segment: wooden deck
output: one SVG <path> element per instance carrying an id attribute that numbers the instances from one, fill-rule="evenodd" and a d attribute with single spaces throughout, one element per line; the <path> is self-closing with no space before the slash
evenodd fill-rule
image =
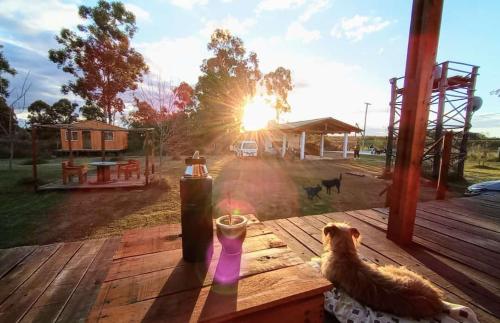
<path id="1" fill-rule="evenodd" d="M 127 180 L 125 180 L 122 175 L 121 179 L 116 179 L 116 175 L 112 182 L 101 184 L 92 184 L 96 182 L 96 174 L 89 174 L 87 182 L 82 184 L 78 183 L 77 179 L 74 179 L 73 181 L 66 184 L 63 184 L 62 180 L 55 181 L 41 186 L 38 189 L 38 191 L 52 191 L 57 190 L 61 191 L 72 190 L 81 190 L 104 189 L 129 188 L 140 188 L 146 186 L 145 176 L 141 175 L 141 176 L 138 180 L 135 175 Z M 152 177 L 150 174 L 150 181 Z M 114 171 L 112 175 L 115 175 Z"/>
<path id="2" fill-rule="evenodd" d="M 388 209 L 374 209 L 350 211 L 275 220 L 263 222 L 268 226 L 305 260 L 322 253 L 321 229 L 327 222 L 346 221 L 360 230 L 362 237 L 359 251 L 365 260 L 380 264 L 388 264 L 403 265 L 423 275 L 443 290 L 448 301 L 469 306 L 475 311 L 481 322 L 498 322 L 500 318 L 500 194 L 463 198 L 458 198 L 445 201 L 432 201 L 419 204 L 412 246 L 403 249 L 386 239 L 385 232 L 387 227 Z"/>
<path id="3" fill-rule="evenodd" d="M 244 278 L 240 292 L 251 291 L 236 308 L 248 307 L 248 297 L 259 290 L 252 289 L 260 280 L 256 271 L 265 269 L 276 274 L 271 278 L 280 281 L 282 273 L 292 271 L 291 267 L 302 268 L 295 254 L 306 260 L 322 253 L 321 228 L 329 221 L 346 221 L 358 228 L 363 236 L 360 252 L 365 259 L 374 263 L 404 265 L 428 278 L 445 292 L 447 300 L 471 307 L 483 322 L 498 322 L 500 316 L 500 194 L 420 203 L 415 229 L 414 245 L 403 249 L 386 239 L 387 209 L 375 209 L 351 211 L 267 221 L 250 230 L 246 240 L 250 252 L 239 270 Z M 165 276 L 180 259 L 179 239 L 173 239 L 180 231 L 178 224 L 130 230 L 121 237 L 37 246 L 28 246 L 0 250 L 0 322 L 26 322 L 33 321 L 72 322 L 85 321 L 92 312 L 91 320 L 120 314 L 121 307 L 113 307 L 124 302 L 139 305 L 126 314 L 135 315 L 136 309 L 144 312 L 151 299 L 170 292 L 162 289 L 165 285 Z M 168 288 L 182 288 L 193 282 L 178 278 Z M 267 248 L 272 248 L 278 258 L 258 256 Z M 287 252 L 284 242 L 294 253 Z M 104 300 L 114 301 L 109 306 Z M 274 234 L 282 241 L 272 238 Z"/>

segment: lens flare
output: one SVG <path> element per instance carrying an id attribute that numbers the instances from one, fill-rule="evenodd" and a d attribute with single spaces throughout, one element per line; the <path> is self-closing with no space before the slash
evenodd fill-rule
<path id="1" fill-rule="evenodd" d="M 242 121 L 242 125 L 243 131 L 255 131 L 260 130 L 266 128 L 269 121 L 273 120 L 275 112 L 269 103 L 261 96 L 255 97 L 245 105 L 243 115 Z"/>

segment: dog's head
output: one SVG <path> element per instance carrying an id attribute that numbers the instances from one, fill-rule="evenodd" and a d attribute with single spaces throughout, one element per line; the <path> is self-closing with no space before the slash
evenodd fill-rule
<path id="1" fill-rule="evenodd" d="M 356 253 L 360 237 L 360 232 L 355 228 L 350 226 L 349 224 L 337 222 L 337 223 L 329 222 L 323 229 L 323 244 L 326 250 L 330 250 L 335 252 L 339 252 Z"/>

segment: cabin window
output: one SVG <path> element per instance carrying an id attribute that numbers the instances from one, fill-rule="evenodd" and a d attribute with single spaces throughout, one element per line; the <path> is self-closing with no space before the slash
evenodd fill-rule
<path id="1" fill-rule="evenodd" d="M 111 131 L 104 131 L 104 140 L 109 141 L 113 141 L 114 137 L 113 138 L 114 133 Z"/>
<path id="2" fill-rule="evenodd" d="M 78 139 L 78 132 L 76 131 L 71 131 L 71 141 L 77 141 Z M 68 130 L 66 130 L 66 141 L 70 140 L 69 139 L 69 135 L 70 131 Z"/>

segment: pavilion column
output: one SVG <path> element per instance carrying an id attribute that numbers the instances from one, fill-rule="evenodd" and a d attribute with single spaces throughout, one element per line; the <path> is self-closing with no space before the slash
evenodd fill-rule
<path id="1" fill-rule="evenodd" d="M 343 149 L 342 156 L 345 160 L 347 158 L 348 146 L 348 133 L 344 133 L 343 144 Z"/>
<path id="2" fill-rule="evenodd" d="M 69 156 L 69 160 L 68 164 L 71 166 L 73 166 L 73 157 L 72 140 L 72 130 L 69 128 L 67 128 L 66 131 L 68 138 L 68 142 Z"/>
<path id="3" fill-rule="evenodd" d="M 324 134 L 321 134 L 320 141 L 320 157 L 324 157 Z"/>
<path id="4" fill-rule="evenodd" d="M 287 139 L 286 133 L 283 134 L 282 146 L 282 150 L 281 152 L 282 158 L 285 158 L 286 151 Z"/>
<path id="5" fill-rule="evenodd" d="M 443 0 L 414 0 L 413 3 L 407 55 L 402 106 L 393 181 L 391 188 L 390 207 L 387 232 L 387 238 L 401 244 L 411 244 L 413 232 L 420 186 L 420 178 L 422 158 L 425 142 L 429 108 L 429 101 L 432 84 L 432 76 L 438 44 L 443 4 Z"/>
<path id="6" fill-rule="evenodd" d="M 303 160 L 305 159 L 305 150 L 306 132 L 304 131 L 302 131 L 300 138 L 300 159 Z"/>
<path id="7" fill-rule="evenodd" d="M 105 140 L 104 131 L 101 131 L 101 157 L 102 161 L 105 161 Z"/>

